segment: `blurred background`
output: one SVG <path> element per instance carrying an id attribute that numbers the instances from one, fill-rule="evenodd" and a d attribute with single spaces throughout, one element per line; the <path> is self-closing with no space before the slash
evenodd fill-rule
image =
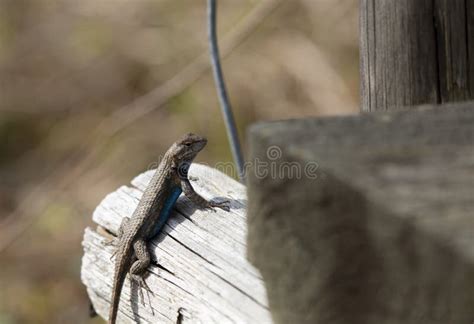
<path id="1" fill-rule="evenodd" d="M 148 168 L 171 143 L 184 133 L 192 131 L 206 136 L 210 143 L 197 160 L 209 164 L 232 160 L 208 62 L 206 32 L 206 1 L 192 0 L 0 0 L 0 323 L 102 323 L 101 319 L 88 319 L 88 297 L 80 281 L 81 243 L 84 227 L 92 226 L 91 213 L 104 196 Z M 219 2 L 219 38 L 226 80 L 245 151 L 246 129 L 251 123 L 268 120 L 353 113 L 358 110 L 359 93 L 358 78 L 358 0 L 230 0 Z"/>

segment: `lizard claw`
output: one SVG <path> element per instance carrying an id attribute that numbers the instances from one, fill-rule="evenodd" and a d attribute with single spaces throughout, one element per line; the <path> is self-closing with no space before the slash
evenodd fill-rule
<path id="1" fill-rule="evenodd" d="M 225 211 L 230 211 L 230 205 L 229 207 L 230 202 L 227 200 L 219 202 L 210 202 L 210 204 L 209 208 L 211 208 L 211 210 L 215 211 L 215 208 L 219 208 Z"/>
<path id="2" fill-rule="evenodd" d="M 112 261 L 115 257 L 117 253 L 117 250 L 113 252 L 110 257 L 110 261 Z"/>
<path id="3" fill-rule="evenodd" d="M 105 240 L 104 245 L 107 246 L 116 246 L 116 239 L 107 239 L 109 240 Z"/>
<path id="4" fill-rule="evenodd" d="M 150 292 L 153 296 L 154 295 L 151 289 L 146 282 L 142 276 L 138 275 L 131 275 L 132 280 L 134 281 L 138 284 L 140 297 L 141 301 L 143 306 L 145 306 L 145 301 L 143 293 L 143 288 L 147 293 L 147 295 L 151 306 L 150 295 L 149 297 Z"/>

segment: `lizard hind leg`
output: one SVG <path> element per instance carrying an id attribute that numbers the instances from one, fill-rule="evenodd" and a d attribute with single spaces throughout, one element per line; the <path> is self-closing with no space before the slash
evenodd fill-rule
<path id="1" fill-rule="evenodd" d="M 111 261 L 115 256 L 117 254 L 118 248 L 118 241 L 119 243 L 127 227 L 130 220 L 130 218 L 128 217 L 124 217 L 122 220 L 118 230 L 117 237 L 118 238 L 112 239 L 111 239 L 104 244 L 107 246 L 115 246 L 115 250 L 112 254 L 110 258 Z"/>
<path id="2" fill-rule="evenodd" d="M 126 228 L 127 228 L 130 221 L 130 218 L 128 217 L 123 217 L 120 225 L 118 231 L 117 239 L 120 240 L 125 232 Z"/>
<path id="3" fill-rule="evenodd" d="M 132 265 L 130 269 L 130 276 L 131 280 L 135 281 L 139 286 L 140 296 L 144 306 L 144 298 L 142 290 L 144 288 L 147 292 L 149 301 L 151 306 L 150 297 L 148 293 L 153 293 L 149 287 L 146 283 L 144 279 L 144 275 L 146 270 L 150 264 L 151 260 L 145 240 L 138 240 L 133 245 L 135 253 L 136 259 Z"/>

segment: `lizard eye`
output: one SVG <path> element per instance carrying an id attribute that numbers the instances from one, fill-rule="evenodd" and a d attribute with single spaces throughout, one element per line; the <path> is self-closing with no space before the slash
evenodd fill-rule
<path id="1" fill-rule="evenodd" d="M 184 145 L 188 147 L 191 146 L 191 143 L 187 142 L 189 143 L 184 143 Z"/>

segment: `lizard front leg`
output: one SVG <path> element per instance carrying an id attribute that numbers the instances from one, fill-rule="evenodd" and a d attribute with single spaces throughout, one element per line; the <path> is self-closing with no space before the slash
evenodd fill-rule
<path id="1" fill-rule="evenodd" d="M 192 202 L 201 208 L 212 208 L 210 209 L 216 208 L 214 207 L 220 208 L 226 211 L 229 211 L 230 209 L 228 205 L 230 201 L 215 202 L 209 201 L 204 198 L 197 193 L 192 186 L 189 180 L 187 178 L 181 180 L 181 187 L 185 196 L 189 198 Z"/>

